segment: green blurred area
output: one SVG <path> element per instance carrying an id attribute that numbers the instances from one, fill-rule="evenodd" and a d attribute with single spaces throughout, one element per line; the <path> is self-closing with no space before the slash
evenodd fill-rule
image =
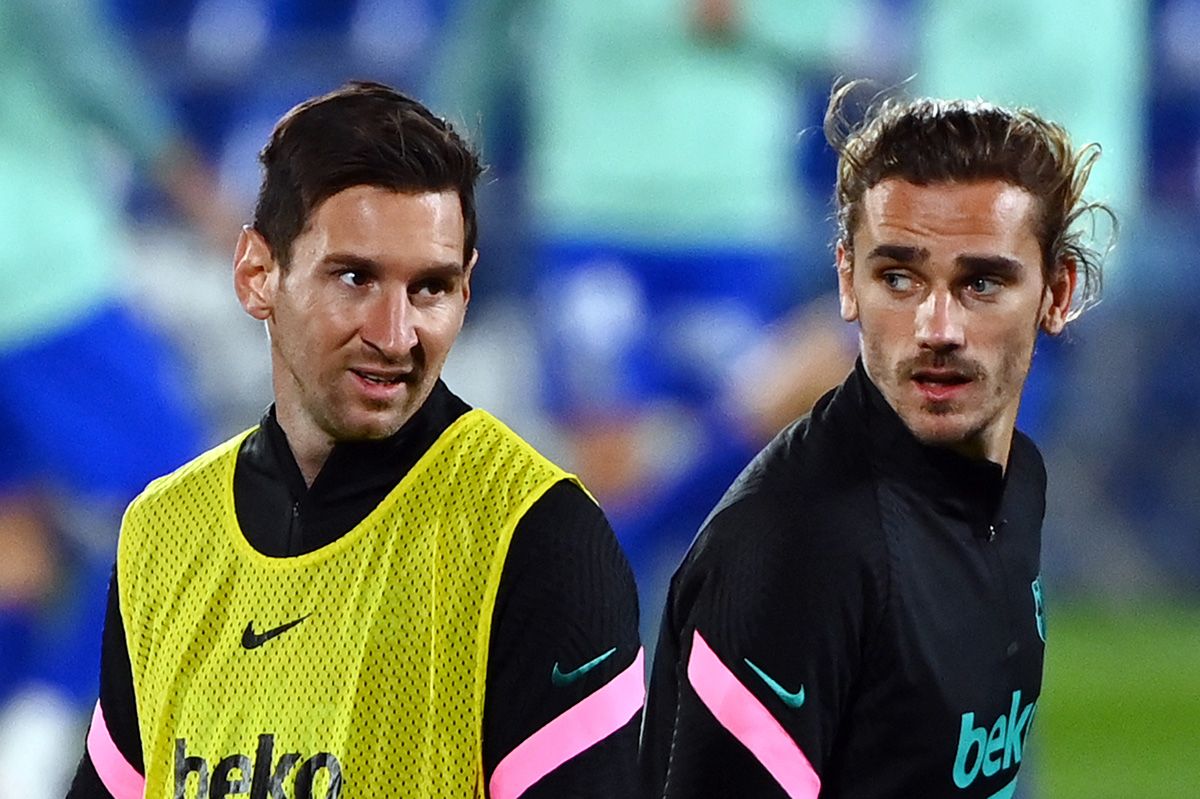
<path id="1" fill-rule="evenodd" d="M 1047 799 L 1181 799 L 1200 796 L 1200 602 L 1172 604 L 1146 604 L 1114 611 L 1084 604 L 1051 607 L 1045 679 L 1037 720 L 1037 760 L 1035 781 L 1038 795 Z"/>

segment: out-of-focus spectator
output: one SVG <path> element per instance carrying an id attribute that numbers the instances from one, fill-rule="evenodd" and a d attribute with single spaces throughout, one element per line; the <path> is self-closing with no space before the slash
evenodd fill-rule
<path id="1" fill-rule="evenodd" d="M 106 586 L 121 509 L 147 482 L 193 455 L 203 443 L 191 396 L 167 347 L 126 304 L 120 261 L 121 199 L 111 180 L 119 154 L 150 173 L 202 232 L 228 237 L 232 216 L 213 193 L 213 182 L 142 75 L 104 25 L 96 6 L 77 0 L 6 0 L 0 7 L 0 314 L 0 534 L 7 569 L 0 569 L 0 775 L 0 796 L 61 796 L 74 760 L 63 755 L 78 746 L 76 728 L 95 699 L 95 675 Z"/>
<path id="2" fill-rule="evenodd" d="M 762 409 L 737 403 L 749 393 L 732 391 L 734 372 L 771 322 L 797 300 L 796 234 L 820 219 L 798 196 L 794 169 L 801 75 L 805 69 L 823 69 L 860 45 L 863 3 L 821 2 L 798 9 L 786 0 L 627 0 L 585 4 L 554 0 L 485 0 L 461 3 L 444 60 L 444 105 L 485 130 L 506 113 L 504 88 L 519 85 L 525 110 L 525 171 L 534 247 L 533 267 L 546 401 L 567 432 L 572 461 L 605 506 L 643 584 L 644 606 L 660 605 L 650 577 L 673 562 L 711 504 L 758 446 L 761 426 L 744 418 Z M 831 386 L 848 372 L 852 342 L 810 354 L 835 361 Z"/>

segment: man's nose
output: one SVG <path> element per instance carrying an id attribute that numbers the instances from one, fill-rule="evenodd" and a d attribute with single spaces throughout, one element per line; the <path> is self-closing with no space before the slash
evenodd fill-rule
<path id="1" fill-rule="evenodd" d="M 365 343 L 377 350 L 387 358 L 398 360 L 406 358 L 418 343 L 416 312 L 406 291 L 395 291 L 380 294 L 369 308 L 362 329 L 362 337 Z"/>
<path id="2" fill-rule="evenodd" d="M 962 307 L 948 290 L 933 290 L 924 298 L 918 308 L 915 322 L 917 343 L 923 348 L 938 351 L 952 350 L 963 346 L 965 342 L 965 329 Z"/>

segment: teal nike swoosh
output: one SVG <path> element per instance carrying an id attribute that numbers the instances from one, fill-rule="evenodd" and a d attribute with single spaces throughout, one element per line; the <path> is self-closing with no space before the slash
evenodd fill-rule
<path id="1" fill-rule="evenodd" d="M 805 690 L 803 685 L 794 693 L 788 691 L 748 659 L 745 659 L 745 663 L 766 683 L 785 705 L 794 709 L 800 708 L 805 703 Z"/>
<path id="2" fill-rule="evenodd" d="M 553 665 L 551 679 L 554 686 L 559 687 L 570 685 L 601 664 L 616 652 L 616 646 L 572 671 L 565 673 L 561 671 L 558 662 Z"/>

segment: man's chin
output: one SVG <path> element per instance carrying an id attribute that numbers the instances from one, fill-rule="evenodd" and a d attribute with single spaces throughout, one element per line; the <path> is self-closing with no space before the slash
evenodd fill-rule
<path id="1" fill-rule="evenodd" d="M 923 408 L 914 415 L 904 419 L 906 425 L 918 441 L 927 446 L 951 448 L 957 449 L 965 446 L 974 433 L 974 427 L 964 420 L 961 415 L 948 408 L 927 409 Z"/>
<path id="2" fill-rule="evenodd" d="M 416 385 L 407 385 L 403 395 L 384 399 L 365 399 L 359 396 L 344 397 L 336 407 L 340 411 L 332 420 L 332 429 L 326 430 L 337 441 L 373 441 L 389 438 L 401 429 L 416 413 L 427 399 L 432 386 Z"/>
<path id="3" fill-rule="evenodd" d="M 333 433 L 334 440 L 341 442 L 362 442 L 383 440 L 392 436 L 400 430 L 412 414 L 399 411 L 390 411 L 386 413 L 365 414 L 357 419 L 344 419 Z"/>

